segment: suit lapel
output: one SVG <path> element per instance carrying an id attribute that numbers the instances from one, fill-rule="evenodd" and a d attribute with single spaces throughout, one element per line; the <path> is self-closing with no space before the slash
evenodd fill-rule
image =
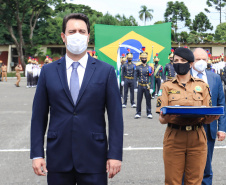
<path id="1" fill-rule="evenodd" d="M 83 80 L 80 91 L 79 92 L 79 93 L 76 105 L 77 106 L 85 90 L 86 89 L 89 82 L 95 70 L 95 60 L 91 57 L 88 54 L 88 59 L 86 68 Z"/>
<path id="2" fill-rule="evenodd" d="M 74 105 L 73 99 L 72 99 L 70 91 L 68 85 L 67 79 L 66 68 L 66 64 L 65 57 L 62 57 L 61 61 L 60 59 L 58 63 L 57 69 L 61 82 L 62 85 L 66 94 L 68 97 L 71 103 Z"/>

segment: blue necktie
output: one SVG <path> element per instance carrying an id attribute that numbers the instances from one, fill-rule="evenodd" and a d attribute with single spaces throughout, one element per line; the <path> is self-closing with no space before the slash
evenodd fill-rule
<path id="1" fill-rule="evenodd" d="M 198 78 L 202 79 L 203 73 L 199 73 L 197 74 Z"/>
<path id="2" fill-rule="evenodd" d="M 78 97 L 79 91 L 79 77 L 77 71 L 78 65 L 79 67 L 79 62 L 73 62 L 72 65 L 72 71 L 70 81 L 70 90 L 72 98 L 74 102 L 75 105 Z"/>

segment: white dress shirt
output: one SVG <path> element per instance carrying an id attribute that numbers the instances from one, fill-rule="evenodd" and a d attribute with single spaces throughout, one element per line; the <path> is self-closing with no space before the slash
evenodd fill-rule
<path id="1" fill-rule="evenodd" d="M 202 79 L 202 80 L 206 81 L 204 82 L 208 84 L 207 77 L 205 70 L 201 73 L 203 74 Z M 193 77 L 198 78 L 199 78 L 198 75 L 199 72 L 198 72 L 192 68 L 192 71 Z"/>
<path id="2" fill-rule="evenodd" d="M 88 54 L 86 53 L 78 62 L 80 63 L 80 64 L 77 69 L 77 71 L 79 79 L 79 85 L 81 89 L 82 82 L 84 77 L 85 71 L 87 64 L 88 58 Z M 73 61 L 72 59 L 67 56 L 67 53 L 65 58 L 66 60 L 66 67 L 67 79 L 69 90 L 70 88 L 70 81 L 72 70 L 72 63 L 77 61 Z"/>

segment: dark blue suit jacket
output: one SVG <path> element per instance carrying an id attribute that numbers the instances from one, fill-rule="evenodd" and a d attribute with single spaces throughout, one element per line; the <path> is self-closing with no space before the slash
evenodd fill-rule
<path id="1" fill-rule="evenodd" d="M 206 70 L 207 79 L 209 87 L 210 87 L 212 103 L 212 106 L 225 106 L 225 99 L 222 85 L 220 76 L 217 74 L 213 72 L 209 71 Z M 209 125 L 210 127 L 211 137 L 212 139 L 216 139 L 217 130 L 226 132 L 226 122 L 225 115 L 219 117 L 219 119 L 214 121 Z M 191 69 L 191 73 L 192 75 L 192 71 Z M 217 123 L 218 121 L 218 125 Z M 206 126 L 208 126 L 207 124 Z"/>
<path id="2" fill-rule="evenodd" d="M 122 160 L 123 134 L 123 126 L 122 109 L 120 95 L 117 83 L 116 75 L 113 66 L 89 56 L 83 80 L 77 101 L 76 107 L 74 104 L 69 89 L 67 81 L 65 57 L 48 65 L 43 66 L 39 79 L 34 99 L 33 105 L 31 125 L 31 150 L 30 157 L 44 157 L 44 136 L 47 128 L 48 114 L 50 111 L 50 118 L 47 136 L 47 167 L 48 171 L 57 172 L 63 172 L 70 171 L 74 166 L 77 171 L 81 173 L 101 173 L 106 172 L 106 159 L 113 159 Z M 108 119 L 108 125 L 109 131 L 107 140 L 106 131 L 105 110 L 107 111 Z"/>
<path id="3" fill-rule="evenodd" d="M 222 85 L 220 76 L 217 74 L 213 72 L 209 71 L 206 70 L 208 85 L 209 83 L 210 90 L 211 92 L 212 106 L 225 106 L 225 98 Z M 217 122 L 217 120 L 213 121 L 210 125 L 210 130 L 212 139 L 216 139 L 217 130 L 218 131 L 222 131 L 226 132 L 226 124 L 225 115 L 222 116 L 221 115 Z M 217 123 L 218 121 L 218 125 Z"/>

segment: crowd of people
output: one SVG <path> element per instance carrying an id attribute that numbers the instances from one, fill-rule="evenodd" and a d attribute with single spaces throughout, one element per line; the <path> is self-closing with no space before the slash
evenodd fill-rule
<path id="1" fill-rule="evenodd" d="M 128 92 L 130 88 L 130 103 L 132 108 L 136 108 L 135 119 L 141 118 L 141 104 L 144 95 L 146 100 L 146 110 L 147 118 L 152 119 L 151 102 L 157 96 L 156 111 L 159 115 L 159 123 L 167 124 L 163 144 L 163 156 L 165 171 L 165 185 L 193 184 L 212 185 L 213 172 L 211 163 L 216 139 L 222 142 L 225 138 L 226 126 L 225 115 L 206 115 L 202 117 L 181 117 L 177 115 L 162 114 L 161 108 L 165 106 L 221 106 L 225 107 L 225 97 L 222 82 L 226 82 L 226 69 L 223 55 L 217 59 L 213 58 L 209 52 L 197 47 L 193 52 L 186 47 L 181 47 L 171 51 L 168 57 L 170 61 L 163 68 L 157 53 L 155 56 L 153 65 L 147 62 L 148 54 L 143 47 L 140 53 L 140 61 L 133 64 L 133 54 L 129 51 L 121 56 L 121 81 L 118 85 L 114 67 L 99 60 L 95 52 L 91 56 L 86 53 L 90 34 L 90 24 L 87 16 L 80 13 L 72 13 L 64 17 L 63 21 L 61 37 L 66 46 L 66 55 L 56 62 L 49 64 L 48 57 L 41 69 L 37 61 L 30 58 L 26 67 L 27 87 L 36 87 L 38 79 L 39 81 L 33 103 L 31 125 L 31 147 L 30 156 L 34 173 L 40 176 L 47 176 L 48 185 L 78 184 L 107 185 L 107 178 L 113 178 L 121 169 L 121 165 L 123 149 L 123 120 L 122 109 L 127 107 Z M 44 149 L 45 133 L 47 133 L 47 166 L 46 166 Z M 105 111 L 107 111 L 108 123 L 108 138 L 106 131 L 106 121 Z M 137 95 L 137 101 L 135 101 L 135 91 Z M 18 65 L 17 71 L 21 70 Z M 118 86 L 120 84 L 120 92 Z"/>
<path id="2" fill-rule="evenodd" d="M 25 71 L 25 75 L 27 78 L 27 86 L 25 87 L 29 88 L 36 87 L 38 82 L 38 78 L 39 78 L 42 66 L 45 65 L 46 65 L 52 62 L 52 59 L 47 55 L 44 61 L 44 64 L 42 65 L 40 64 L 39 63 L 37 59 L 35 58 L 29 57 L 28 61 L 28 65 L 27 63 Z"/>
<path id="3" fill-rule="evenodd" d="M 154 59 L 155 64 L 151 64 L 147 66 L 147 52 L 141 52 L 140 57 L 140 62 L 133 64 L 130 52 L 126 53 L 127 59 L 124 53 L 121 58 L 121 70 L 122 80 L 120 88 L 121 96 L 124 88 L 124 100 L 121 107 L 126 108 L 126 102 L 128 94 L 128 88 L 134 88 L 137 93 L 137 111 L 135 115 L 135 119 L 140 118 L 141 114 L 140 108 L 143 94 L 141 92 L 146 92 L 145 96 L 147 108 L 147 117 L 152 118 L 150 111 L 151 95 L 153 99 L 157 95 L 156 113 L 158 113 L 160 123 L 168 125 L 164 136 L 163 149 L 163 156 L 165 168 L 165 184 L 197 184 L 208 185 L 212 184 L 213 173 L 212 168 L 212 159 L 216 137 L 220 141 L 225 140 L 226 124 L 225 114 L 221 116 L 189 117 L 178 117 L 178 115 L 162 115 L 161 108 L 165 106 L 172 106 L 176 105 L 185 106 L 223 106 L 225 110 L 225 101 L 224 84 L 226 84 L 226 67 L 223 54 L 219 57 L 212 57 L 209 52 L 201 48 L 196 48 L 193 52 L 185 47 L 181 47 L 171 51 L 168 58 L 171 61 L 164 66 L 164 70 L 159 63 L 158 54 Z M 135 105 L 134 99 L 134 91 L 130 89 L 131 105 Z M 136 89 L 138 84 L 138 93 Z"/>

